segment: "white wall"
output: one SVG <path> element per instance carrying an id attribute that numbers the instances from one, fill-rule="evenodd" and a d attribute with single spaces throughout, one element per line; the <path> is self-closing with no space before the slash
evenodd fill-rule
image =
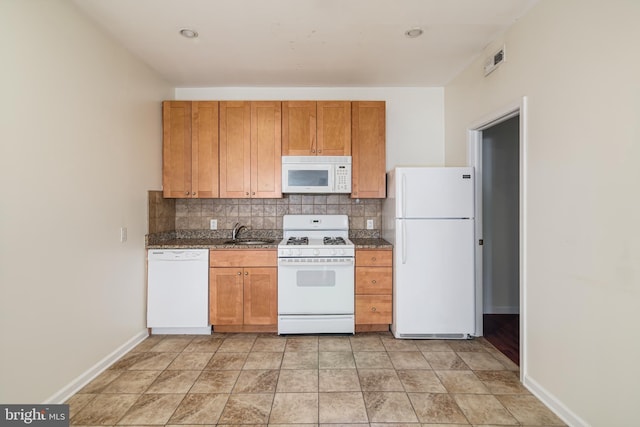
<path id="1" fill-rule="evenodd" d="M 329 88 L 311 87 L 251 87 L 231 88 L 214 87 L 212 88 L 177 88 L 174 97 L 179 100 L 382 100 L 386 101 L 386 131 L 387 169 L 401 165 L 417 165 L 440 166 L 444 164 L 444 88 L 404 87 L 333 87 Z"/>
<path id="2" fill-rule="evenodd" d="M 599 2 L 576 0 L 542 0 L 500 39 L 486 49 L 487 55 L 502 42 L 506 43 L 507 61 L 486 79 L 482 75 L 482 57 L 445 87 L 445 155 L 448 166 L 466 163 L 466 129 L 472 123 L 526 95 L 528 99 L 528 145 L 526 149 L 526 187 L 525 302 L 526 352 L 525 381 L 566 417 L 573 425 L 622 426 L 636 425 L 640 350 L 640 190 L 640 77 L 640 2 L 633 0 Z"/>
<path id="3" fill-rule="evenodd" d="M 123 49 L 108 40 L 66 0 L 7 0 L 0 2 L 0 51 L 3 57 L 0 76 L 3 83 L 0 122 L 0 183 L 0 284 L 1 288 L 0 307 L 0 403 L 36 403 L 48 400 L 121 345 L 145 332 L 145 275 L 146 191 L 161 186 L 161 100 L 172 97 L 174 90 Z M 120 226 L 128 226 L 128 242 L 119 243 Z"/>

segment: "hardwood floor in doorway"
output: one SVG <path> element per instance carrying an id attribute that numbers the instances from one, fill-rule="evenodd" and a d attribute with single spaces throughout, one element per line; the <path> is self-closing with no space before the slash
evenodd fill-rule
<path id="1" fill-rule="evenodd" d="M 484 338 L 496 347 L 500 351 L 504 354 L 511 360 L 519 366 L 519 314 L 483 314 L 484 326 Z"/>

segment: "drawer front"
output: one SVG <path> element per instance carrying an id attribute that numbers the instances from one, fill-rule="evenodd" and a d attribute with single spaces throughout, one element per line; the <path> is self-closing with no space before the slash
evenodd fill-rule
<path id="1" fill-rule="evenodd" d="M 355 275 L 355 290 L 356 294 L 385 294 L 390 295 L 392 292 L 392 267 L 357 267 Z"/>
<path id="2" fill-rule="evenodd" d="M 235 250 L 218 250 L 212 249 L 210 252 L 210 267 L 277 267 L 277 250 L 268 249 L 258 250 L 245 250 L 241 249 Z"/>
<path id="3" fill-rule="evenodd" d="M 357 295 L 356 297 L 355 324 L 390 324 L 392 320 L 392 295 Z"/>
<path id="4" fill-rule="evenodd" d="M 356 262 L 356 266 L 385 266 L 392 267 L 392 250 L 356 250 L 355 254 Z"/>

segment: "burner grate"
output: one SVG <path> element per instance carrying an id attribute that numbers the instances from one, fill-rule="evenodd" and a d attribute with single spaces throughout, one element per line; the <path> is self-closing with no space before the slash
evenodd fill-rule
<path id="1" fill-rule="evenodd" d="M 324 237 L 323 240 L 323 244 L 326 245 L 345 245 L 346 243 L 343 237 Z"/>
<path id="2" fill-rule="evenodd" d="M 289 237 L 286 243 L 288 245 L 308 245 L 308 237 Z"/>

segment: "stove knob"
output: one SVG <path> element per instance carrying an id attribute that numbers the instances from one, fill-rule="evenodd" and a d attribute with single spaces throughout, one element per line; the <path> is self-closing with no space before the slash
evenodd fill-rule
<path id="1" fill-rule="evenodd" d="M 313 251 L 313 255 L 319 255 L 320 251 L 318 249 L 314 249 Z"/>

